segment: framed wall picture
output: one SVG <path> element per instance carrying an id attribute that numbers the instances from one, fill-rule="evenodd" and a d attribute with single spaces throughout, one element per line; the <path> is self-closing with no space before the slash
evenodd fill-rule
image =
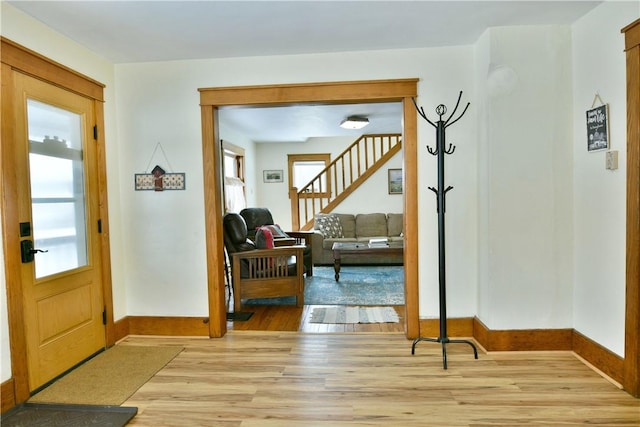
<path id="1" fill-rule="evenodd" d="M 589 152 L 601 150 L 606 150 L 609 146 L 608 121 L 608 104 L 604 104 L 586 111 L 587 139 L 587 148 Z"/>
<path id="2" fill-rule="evenodd" d="M 388 169 L 388 194 L 402 194 L 403 192 L 402 169 Z"/>
<path id="3" fill-rule="evenodd" d="M 283 182 L 283 170 L 263 170 L 263 182 L 268 183 L 278 183 Z"/>

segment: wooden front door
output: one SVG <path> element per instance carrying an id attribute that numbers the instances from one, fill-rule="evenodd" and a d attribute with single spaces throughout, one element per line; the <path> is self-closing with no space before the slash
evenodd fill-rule
<path id="1" fill-rule="evenodd" d="M 17 206 L 19 223 L 11 226 L 19 227 L 21 258 L 21 272 L 29 389 L 34 390 L 105 347 L 105 327 L 103 323 L 104 302 L 102 282 L 98 187 L 96 146 L 94 132 L 96 117 L 93 100 L 15 71 L 13 77 L 14 162 L 17 188 Z"/>

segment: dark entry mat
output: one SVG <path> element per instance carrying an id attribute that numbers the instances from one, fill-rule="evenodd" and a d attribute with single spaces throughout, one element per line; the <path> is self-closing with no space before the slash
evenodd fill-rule
<path id="1" fill-rule="evenodd" d="M 94 426 L 113 427 L 125 426 L 137 413 L 137 407 L 81 405 L 41 404 L 25 403 L 15 407 L 0 417 L 0 424 L 4 427 L 51 427 L 55 426 L 76 427 Z"/>
<path id="2" fill-rule="evenodd" d="M 254 313 L 252 312 L 235 312 L 233 313 L 227 313 L 226 316 L 226 320 L 231 321 L 246 321 L 250 319 Z"/>

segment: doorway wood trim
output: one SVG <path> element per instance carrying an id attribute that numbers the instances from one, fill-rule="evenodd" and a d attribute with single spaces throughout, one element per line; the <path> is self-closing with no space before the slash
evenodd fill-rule
<path id="1" fill-rule="evenodd" d="M 626 267 L 625 351 L 623 387 L 631 394 L 636 397 L 640 397 L 640 344 L 638 338 L 640 331 L 640 118 L 640 18 L 621 30 L 625 36 L 627 87 L 627 178 Z"/>
<path id="2" fill-rule="evenodd" d="M 208 272 L 209 331 L 211 337 L 222 337 L 226 332 L 226 310 L 224 290 L 222 216 L 224 211 L 222 197 L 222 175 L 220 166 L 222 157 L 219 141 L 217 112 L 220 106 L 277 106 L 307 103 L 322 103 L 326 104 L 388 102 L 402 102 L 403 120 L 404 176 L 405 188 L 403 201 L 405 240 L 404 265 L 405 273 L 405 305 L 406 309 L 405 332 L 408 339 L 419 337 L 418 288 L 418 276 L 417 139 L 417 114 L 411 98 L 417 96 L 417 79 L 399 79 L 395 80 L 384 80 L 233 87 L 199 89 L 202 121 L 204 187 L 206 242 L 206 253 Z"/>
<path id="3" fill-rule="evenodd" d="M 115 345 L 115 330 L 113 326 L 113 312 L 107 194 L 103 102 L 104 85 L 1 36 L 0 43 L 2 82 L 2 144 L 0 144 L 0 162 L 2 169 L 0 176 L 0 188 L 2 208 L 2 223 L 8 319 L 10 335 L 11 368 L 16 404 L 25 401 L 30 397 L 26 351 L 26 338 L 24 328 L 23 297 L 23 287 L 20 270 L 21 262 L 19 247 L 18 219 L 18 207 L 9 202 L 19 199 L 16 193 L 16 176 L 10 163 L 14 156 L 14 128 L 8 106 L 13 96 L 13 72 L 16 71 L 41 80 L 90 99 L 94 101 L 98 133 L 97 144 L 99 215 L 102 225 L 102 231 L 100 235 L 103 293 L 107 322 L 105 329 L 105 338 L 107 346 Z"/>

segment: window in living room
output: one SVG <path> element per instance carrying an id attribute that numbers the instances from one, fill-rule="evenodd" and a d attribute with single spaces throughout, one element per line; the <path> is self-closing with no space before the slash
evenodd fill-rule
<path id="1" fill-rule="evenodd" d="M 304 189 L 308 193 L 328 193 L 330 184 L 330 176 L 326 174 L 319 175 L 329 164 L 331 160 L 329 153 L 319 153 L 315 154 L 288 154 L 289 189 L 295 188 L 299 191 Z"/>
<path id="2" fill-rule="evenodd" d="M 223 159 L 224 163 L 223 167 L 224 169 L 224 177 L 236 177 L 243 181 L 244 181 L 244 149 L 226 141 L 222 141 Z"/>
<path id="3" fill-rule="evenodd" d="M 226 141 L 222 141 L 224 184 L 225 212 L 238 212 L 246 207 L 246 201 L 244 179 L 244 149 Z"/>

